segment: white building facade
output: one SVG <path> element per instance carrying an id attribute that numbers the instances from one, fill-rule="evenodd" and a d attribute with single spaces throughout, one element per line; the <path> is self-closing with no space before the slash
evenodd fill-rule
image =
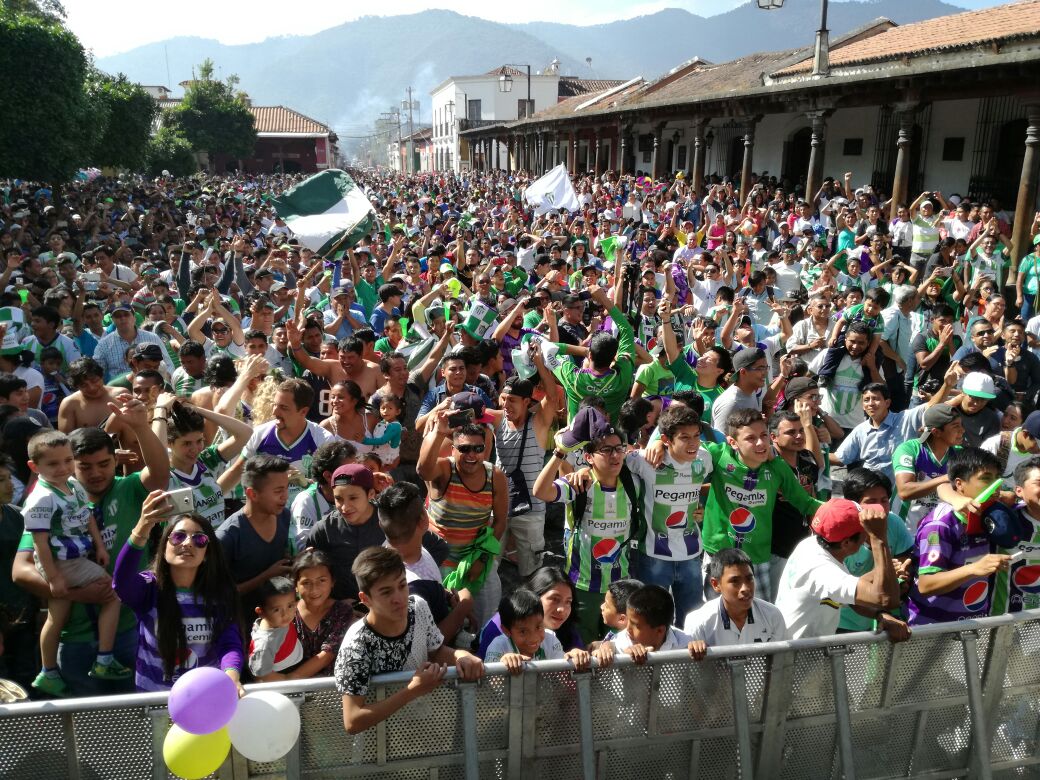
<path id="1" fill-rule="evenodd" d="M 459 137 L 459 131 L 521 119 L 555 104 L 559 98 L 559 73 L 532 73 L 530 77 L 530 97 L 533 108 L 525 114 L 528 89 L 526 68 L 503 66 L 484 74 L 468 76 L 451 76 L 431 91 L 433 131 L 433 160 L 435 170 L 465 171 L 471 167 L 471 159 L 467 142 Z M 508 164 L 506 146 L 495 142 L 489 153 L 482 149 L 479 154 L 489 156 L 486 162 L 490 167 L 506 170 Z M 511 82 L 509 91 L 503 91 L 503 75 Z"/>

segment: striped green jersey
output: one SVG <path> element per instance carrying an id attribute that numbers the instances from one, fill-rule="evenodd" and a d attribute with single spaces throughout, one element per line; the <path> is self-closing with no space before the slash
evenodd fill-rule
<path id="1" fill-rule="evenodd" d="M 212 444 L 204 449 L 197 460 L 190 475 L 171 467 L 169 489 L 173 490 L 187 488 L 193 488 L 195 513 L 209 520 L 216 530 L 225 520 L 224 499 L 221 491 L 216 481 L 216 477 L 227 464 L 219 453 L 217 444 Z"/>
<path id="2" fill-rule="evenodd" d="M 1021 519 L 1031 527 L 1032 533 L 1028 538 L 1021 541 L 1012 549 L 997 547 L 996 552 L 1010 555 L 1022 551 L 1025 557 L 1012 563 L 1007 571 L 999 571 L 994 575 L 993 592 L 989 615 L 1020 612 L 1024 610 L 1040 608 L 1040 522 L 1029 515 L 1023 505 L 1016 509 Z"/>
<path id="3" fill-rule="evenodd" d="M 691 463 L 679 464 L 668 454 L 661 466 L 655 469 L 642 456 L 628 460 L 630 468 L 635 472 L 642 484 L 640 492 L 643 497 L 646 523 L 638 538 L 639 553 L 659 559 L 679 561 L 690 560 L 701 555 L 700 529 L 694 514 L 700 506 L 701 487 L 712 471 L 712 457 L 706 450 L 701 448 Z"/>
<path id="4" fill-rule="evenodd" d="M 629 501 L 620 480 L 615 489 L 603 488 L 597 480 L 588 492 L 583 518 L 575 518 L 574 501 L 578 494 L 564 479 L 557 479 L 558 501 L 566 503 L 566 520 L 565 541 L 568 572 L 570 578 L 577 588 L 588 592 L 606 593 L 611 583 L 629 576 L 629 541 L 633 531 Z"/>

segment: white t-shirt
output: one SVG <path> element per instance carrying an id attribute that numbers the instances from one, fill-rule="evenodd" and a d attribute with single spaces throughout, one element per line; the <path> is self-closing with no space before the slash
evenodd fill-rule
<path id="1" fill-rule="evenodd" d="M 760 599 L 754 598 L 743 628 L 738 629 L 725 610 L 722 599 L 718 598 L 707 602 L 687 615 L 684 622 L 683 631 L 693 640 L 703 640 L 711 647 L 740 645 L 783 640 L 786 636 L 786 625 L 782 614 L 776 606 Z"/>
<path id="2" fill-rule="evenodd" d="M 792 639 L 831 635 L 836 632 L 839 622 L 841 605 L 854 605 L 858 578 L 849 573 L 844 564 L 823 548 L 814 534 L 799 542 L 791 554 L 783 571 L 775 604 L 781 613 L 786 624 L 788 637 Z"/>
<path id="3" fill-rule="evenodd" d="M 532 660 L 558 660 L 564 658 L 564 651 L 560 642 L 553 631 L 546 629 L 544 638 L 536 654 Z M 487 649 L 484 659 L 484 663 L 491 663 L 500 662 L 503 655 L 518 652 L 511 639 L 504 634 L 500 634 L 492 640 Z"/>
<path id="4" fill-rule="evenodd" d="M 661 646 L 653 652 L 659 652 L 682 649 L 686 649 L 691 639 L 685 632 L 676 627 L 671 626 Z M 626 629 L 618 633 L 612 641 L 615 647 L 616 652 L 620 654 L 624 650 L 632 646 L 633 642 L 626 627 Z"/>
<path id="5" fill-rule="evenodd" d="M 42 400 L 42 392 L 44 388 L 44 378 L 41 372 L 34 368 L 28 366 L 18 365 L 13 372 L 16 377 L 23 379 L 27 384 L 27 390 L 31 390 L 34 388 L 40 388 L 41 392 L 40 400 L 37 403 L 36 409 Z"/>
<path id="6" fill-rule="evenodd" d="M 780 297 L 787 297 L 792 295 L 802 288 L 802 284 L 800 276 L 802 270 L 802 266 L 800 262 L 795 262 L 790 265 L 780 262 L 770 266 L 774 270 L 776 277 L 776 288 L 778 289 Z"/>

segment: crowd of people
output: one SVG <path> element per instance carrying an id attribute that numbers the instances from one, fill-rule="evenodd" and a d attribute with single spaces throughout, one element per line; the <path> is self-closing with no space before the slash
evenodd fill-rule
<path id="1" fill-rule="evenodd" d="M 572 214 L 524 204 L 525 173 L 402 174 L 352 170 L 378 217 L 370 235 L 321 257 L 303 245 L 270 203 L 301 176 L 104 177 L 57 187 L 8 180 L 0 192 L 0 630 L 0 700 L 166 690 L 188 669 L 213 665 L 239 682 L 334 676 L 348 732 L 364 731 L 439 684 L 449 666 L 473 680 L 493 661 L 518 674 L 531 659 L 568 659 L 578 670 L 674 648 L 702 659 L 708 648 L 874 629 L 902 642 L 916 625 L 1038 608 L 1040 569 L 1040 212 L 1030 226 L 1033 253 L 1012 264 L 1009 216 L 998 204 L 930 191 L 903 205 L 846 174 L 811 193 L 774 177 L 753 177 L 749 193 L 717 175 L 695 192 L 681 172 L 662 180 L 611 172 L 573 177 L 581 208 Z M 369 697 L 372 675 L 414 669 L 411 684 L 384 699 Z"/>

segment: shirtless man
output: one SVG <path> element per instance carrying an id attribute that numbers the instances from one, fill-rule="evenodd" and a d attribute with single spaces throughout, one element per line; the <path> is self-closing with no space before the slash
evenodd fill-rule
<path id="1" fill-rule="evenodd" d="M 363 359 L 364 345 L 360 340 L 352 337 L 343 340 L 340 344 L 339 361 L 315 359 L 303 348 L 302 337 L 296 324 L 290 321 L 286 323 L 286 329 L 293 357 L 303 368 L 325 378 L 332 384 L 349 379 L 357 383 L 364 397 L 369 398 L 383 383 L 382 372 L 377 365 Z"/>
<path id="2" fill-rule="evenodd" d="M 101 365 L 92 358 L 80 358 L 71 363 L 68 374 L 69 381 L 76 391 L 61 401 L 58 413 L 58 427 L 61 432 L 68 433 L 82 427 L 102 427 L 111 413 L 108 407 L 108 403 L 116 403 L 120 395 L 127 391 L 123 388 L 106 386 L 104 382 L 104 371 Z"/>

